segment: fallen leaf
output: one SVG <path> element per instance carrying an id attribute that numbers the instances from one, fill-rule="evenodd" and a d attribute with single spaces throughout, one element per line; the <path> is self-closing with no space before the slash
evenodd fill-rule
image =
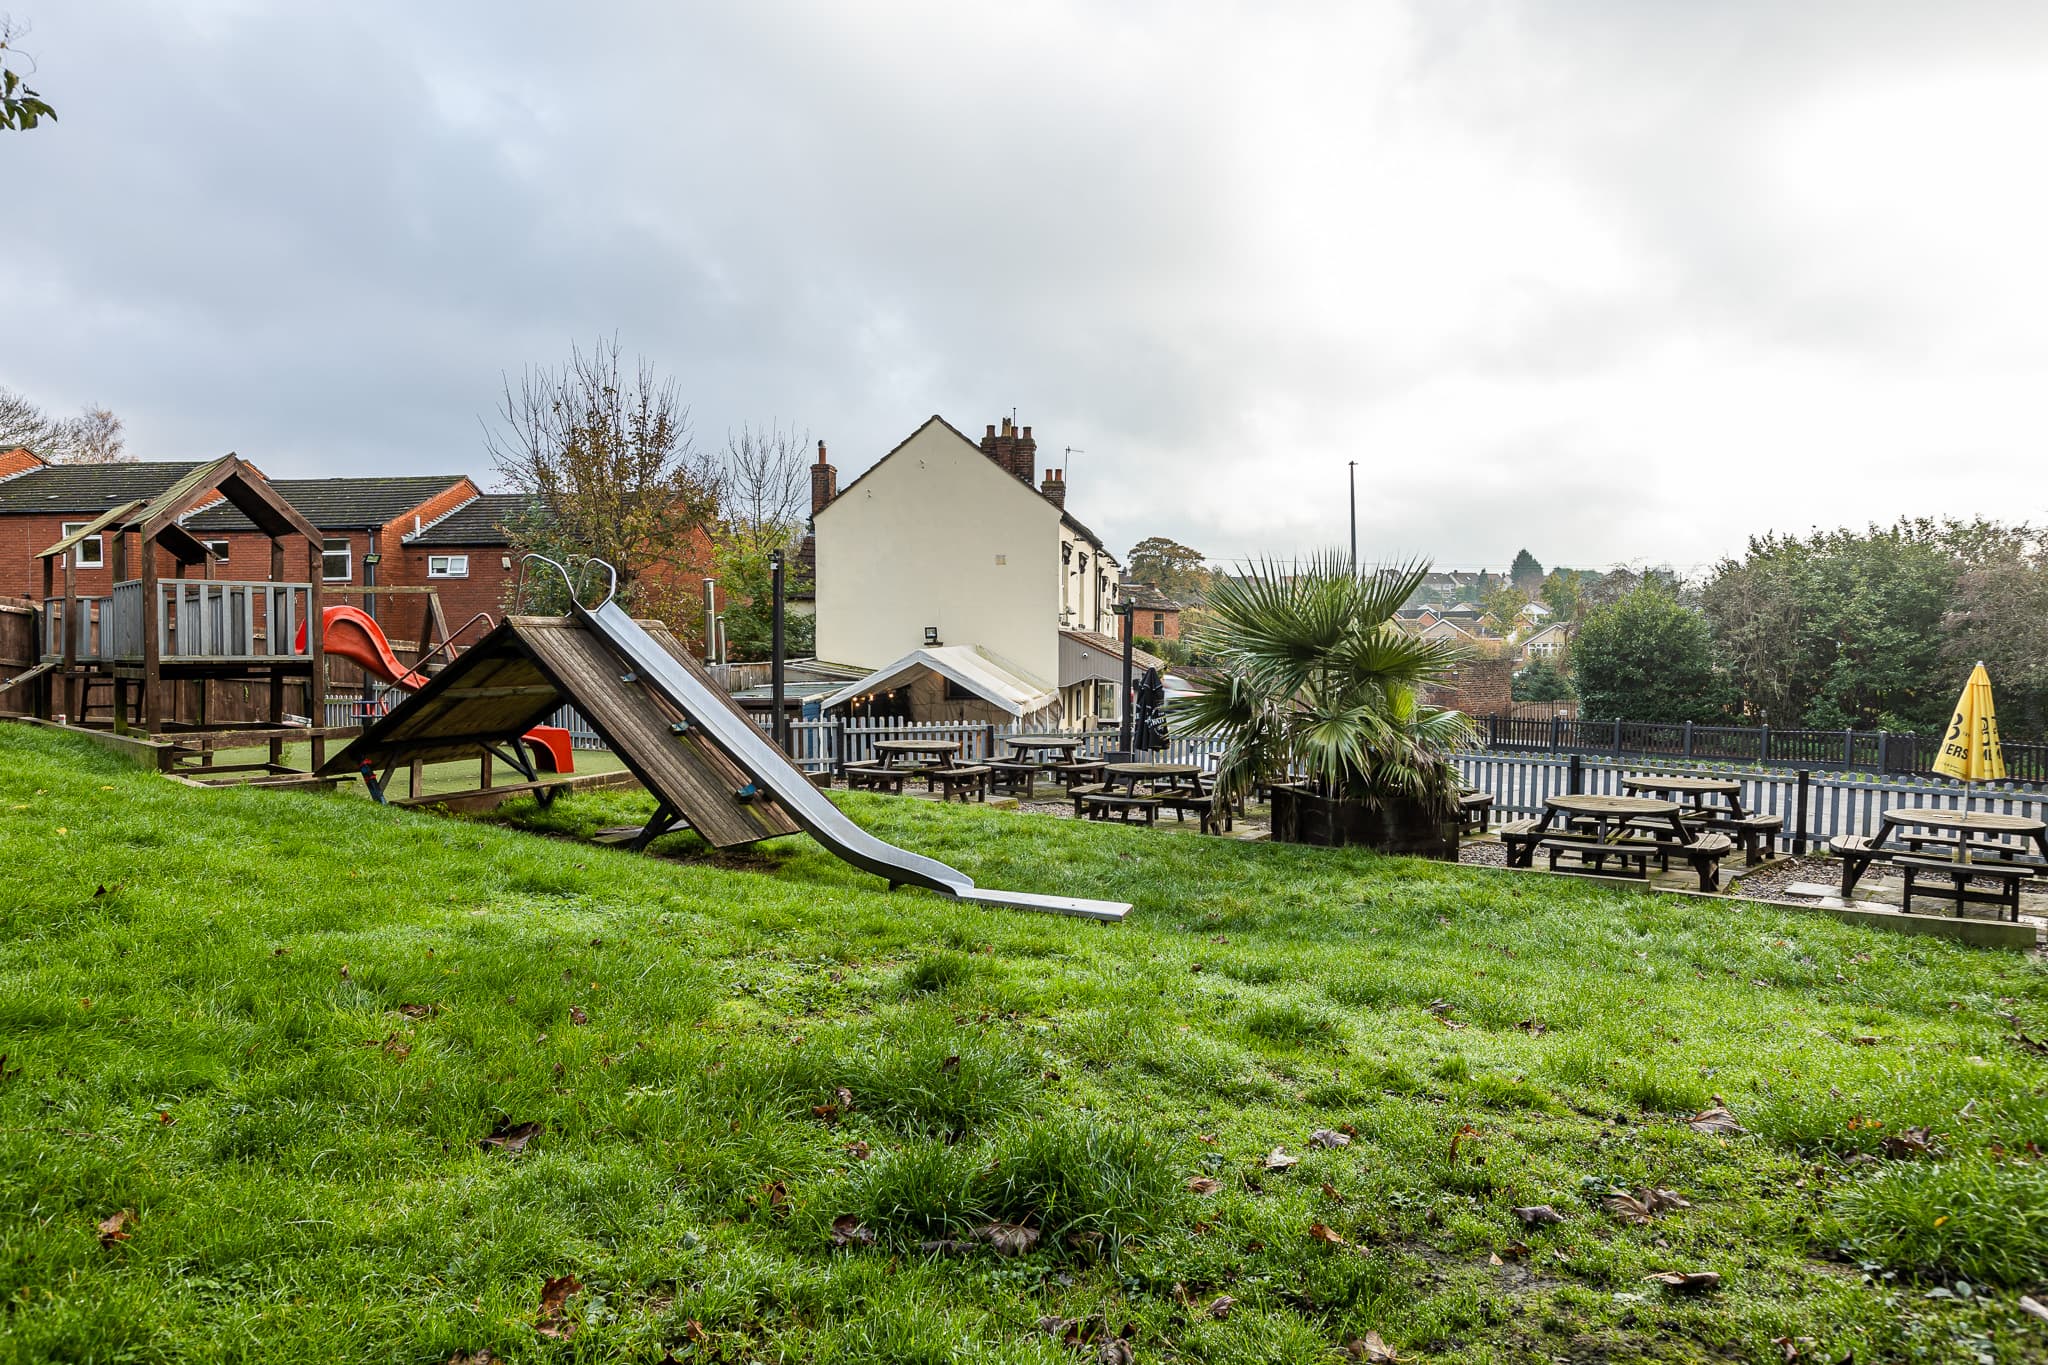
<path id="1" fill-rule="evenodd" d="M 566 1340 L 573 1336 L 579 1324 L 563 1312 L 568 1299 L 581 1292 L 584 1286 L 573 1274 L 547 1279 L 543 1286 L 536 1329 L 541 1335 L 558 1340 Z"/>
<path id="2" fill-rule="evenodd" d="M 1341 1246 L 1346 1244 L 1344 1238 L 1339 1234 L 1320 1221 L 1314 1221 L 1309 1227 L 1308 1234 L 1311 1238 L 1332 1245 Z"/>
<path id="3" fill-rule="evenodd" d="M 1344 1197 L 1330 1182 L 1323 1182 L 1320 1187 L 1320 1192 L 1326 1199 L 1340 1203 L 1344 1202 Z"/>
<path id="4" fill-rule="evenodd" d="M 1218 1139 L 1215 1135 L 1203 1134 L 1198 1134 L 1196 1140 L 1206 1145 L 1214 1146 L 1218 1144 Z"/>
<path id="5" fill-rule="evenodd" d="M 588 1021 L 587 1013 L 579 1006 L 572 1006 L 570 1013 L 570 1020 L 573 1025 L 586 1025 Z"/>
<path id="6" fill-rule="evenodd" d="M 1476 1137 L 1480 1133 L 1477 1128 L 1469 1124 L 1461 1124 L 1454 1134 L 1449 1149 L 1449 1161 L 1454 1164 L 1457 1158 L 1460 1145 L 1467 1136 Z"/>
<path id="7" fill-rule="evenodd" d="M 1497 1252 L 1489 1253 L 1489 1265 L 1498 1267 L 1506 1264 Z"/>
<path id="8" fill-rule="evenodd" d="M 513 1155 L 520 1153 L 533 1137 L 541 1131 L 541 1124 L 530 1122 L 514 1125 L 502 1121 L 493 1133 L 480 1141 L 479 1146 L 497 1149 Z"/>
<path id="9" fill-rule="evenodd" d="M 1283 1147 L 1276 1147 L 1263 1158 L 1263 1168 L 1267 1170 L 1283 1170 L 1298 1164 L 1299 1158 L 1286 1154 Z"/>
<path id="10" fill-rule="evenodd" d="M 1877 1045 L 1880 1040 L 1876 1035 L 1859 1035 L 1851 1038 L 1851 1045 L 1868 1047 Z"/>
<path id="11" fill-rule="evenodd" d="M 1937 1139 L 1925 1127 L 1913 1127 L 1885 1137 L 1879 1147 L 1884 1156 L 1895 1159 L 1909 1159 L 1921 1156 L 1939 1154 L 1936 1144 Z"/>
<path id="12" fill-rule="evenodd" d="M 1389 1347 L 1376 1331 L 1369 1331 L 1364 1338 L 1353 1338 L 1345 1343 L 1344 1350 L 1354 1362 L 1364 1362 L 1368 1365 L 1387 1365 L 1400 1359 L 1393 1348 Z"/>
<path id="13" fill-rule="evenodd" d="M 1187 1188 L 1196 1194 L 1206 1196 L 1214 1193 L 1221 1188 L 1221 1182 L 1215 1178 L 1204 1176 L 1191 1177 L 1187 1183 Z"/>
<path id="14" fill-rule="evenodd" d="M 1340 1132 L 1331 1129 L 1317 1128 L 1310 1134 L 1309 1144 L 1325 1148 L 1340 1148 L 1350 1145 L 1351 1138 Z"/>
<path id="15" fill-rule="evenodd" d="M 866 1160 L 870 1154 L 869 1145 L 863 1140 L 857 1140 L 846 1145 L 845 1150 L 856 1160 Z"/>
<path id="16" fill-rule="evenodd" d="M 1689 1203 L 1669 1190 L 1644 1187 L 1633 1193 L 1617 1188 L 1612 1189 L 1604 1202 L 1604 1207 L 1625 1221 L 1634 1224 L 1646 1224 L 1651 1222 L 1656 1214 L 1670 1209 L 1690 1207 Z"/>
<path id="17" fill-rule="evenodd" d="M 161 1126 L 173 1126 L 176 1122 L 175 1117 L 167 1111 L 159 1110 L 157 1117 Z M 0 1056 L 0 1064 L 4 1064 L 4 1056 Z"/>
<path id="18" fill-rule="evenodd" d="M 409 1055 L 412 1047 L 395 1032 L 391 1032 L 380 1044 L 381 1050 L 395 1059 L 402 1060 Z"/>
<path id="19" fill-rule="evenodd" d="M 446 1365 L 499 1365 L 500 1358 L 486 1348 L 473 1353 L 460 1352 L 450 1357 Z"/>
<path id="20" fill-rule="evenodd" d="M 438 1015 L 441 1007 L 437 1004 L 401 1003 L 397 1008 L 398 1012 L 407 1018 L 416 1019 L 423 1019 Z"/>
<path id="21" fill-rule="evenodd" d="M 1228 1295 L 1220 1295 L 1208 1305 L 1206 1312 L 1211 1318 L 1219 1320 L 1227 1319 L 1236 1303 L 1235 1299 Z"/>
<path id="22" fill-rule="evenodd" d="M 1533 1036 L 1541 1035 L 1547 1031 L 1547 1026 L 1532 1017 L 1518 1022 L 1514 1027 Z"/>
<path id="23" fill-rule="evenodd" d="M 955 1073 L 959 1070 L 960 1058 L 958 1054 L 953 1054 L 944 1059 L 940 1069 L 942 1073 Z"/>
<path id="24" fill-rule="evenodd" d="M 831 1226 L 831 1240 L 834 1246 L 858 1245 L 862 1246 L 873 1245 L 876 1241 L 876 1234 L 864 1226 L 855 1215 L 842 1215 L 834 1220 Z"/>
<path id="25" fill-rule="evenodd" d="M 1654 1273 L 1644 1278 L 1665 1286 L 1675 1292 L 1686 1293 L 1700 1292 L 1720 1287 L 1721 1277 L 1718 1273 L 1709 1271 L 1689 1272 L 1666 1271 Z"/>
<path id="26" fill-rule="evenodd" d="M 814 1116 L 828 1122 L 835 1120 L 839 1113 L 839 1106 L 835 1104 L 812 1105 L 812 1112 Z"/>
<path id="27" fill-rule="evenodd" d="M 1037 1228 L 1024 1225 L 1004 1223 L 991 1223 L 975 1230 L 975 1236 L 991 1245 L 1000 1255 L 1009 1256 L 1026 1254 L 1034 1248 L 1039 1239 L 1040 1234 Z"/>
<path id="28" fill-rule="evenodd" d="M 850 1089 L 844 1086 L 838 1086 L 834 1090 L 835 1099 L 840 1109 L 845 1112 L 853 1112 L 856 1108 L 854 1096 Z"/>
<path id="29" fill-rule="evenodd" d="M 1740 1135 L 1747 1132 L 1726 1108 L 1716 1105 L 1690 1117 L 1686 1121 L 1691 1128 L 1702 1133 L 1722 1135 Z"/>
<path id="30" fill-rule="evenodd" d="M 1560 1224 L 1566 1221 L 1565 1217 L 1552 1206 L 1547 1204 L 1538 1206 L 1516 1207 L 1512 1211 L 1526 1226 L 1538 1226 Z"/>
<path id="31" fill-rule="evenodd" d="M 98 884 L 92 898 L 99 898 L 104 897 L 107 893 L 107 887 L 103 884 Z"/>
<path id="32" fill-rule="evenodd" d="M 97 1229 L 101 1245 L 108 1247 L 129 1240 L 131 1233 L 127 1230 L 137 1221 L 134 1209 L 124 1208 L 98 1223 Z"/>
<path id="33" fill-rule="evenodd" d="M 1526 1243 L 1515 1242 L 1501 1248 L 1499 1254 L 1509 1260 L 1519 1260 L 1526 1259 L 1531 1253 L 1531 1249 Z"/>
<path id="34" fill-rule="evenodd" d="M 763 1202 L 772 1210 L 786 1211 L 789 1204 L 789 1194 L 783 1182 L 779 1180 L 771 1180 L 764 1183 L 760 1188 L 760 1194 Z"/>

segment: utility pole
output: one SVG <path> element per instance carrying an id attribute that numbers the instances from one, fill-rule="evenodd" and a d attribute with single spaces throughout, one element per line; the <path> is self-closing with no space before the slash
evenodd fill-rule
<path id="1" fill-rule="evenodd" d="M 1132 751 L 1134 675 L 1133 602 L 1127 599 L 1119 604 L 1116 610 L 1123 618 L 1122 699 L 1120 708 L 1121 718 L 1119 747 L 1127 755 Z"/>
<path id="2" fill-rule="evenodd" d="M 1349 463 L 1350 497 L 1350 554 L 1351 570 L 1355 581 L 1359 574 L 1357 540 L 1356 489 L 1355 475 L 1358 462 L 1352 459 Z"/>

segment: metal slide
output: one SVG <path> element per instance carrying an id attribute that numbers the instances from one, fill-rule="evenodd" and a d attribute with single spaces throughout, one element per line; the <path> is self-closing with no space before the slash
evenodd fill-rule
<path id="1" fill-rule="evenodd" d="M 1127 903 L 981 889 L 967 875 L 937 860 L 903 850 L 872 835 L 850 820 L 763 734 L 685 670 L 607 595 L 597 608 L 584 608 L 572 593 L 572 611 L 644 679 L 655 686 L 784 809 L 804 830 L 838 857 L 891 883 L 922 886 L 963 901 L 1106 920 L 1121 920 L 1131 908 Z"/>

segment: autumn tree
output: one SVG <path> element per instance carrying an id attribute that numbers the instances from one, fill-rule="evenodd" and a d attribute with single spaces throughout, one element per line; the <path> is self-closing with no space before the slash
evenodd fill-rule
<path id="1" fill-rule="evenodd" d="M 717 464 L 696 451 L 677 383 L 640 358 L 630 374 L 622 374 L 618 342 L 600 340 L 589 352 L 573 347 L 569 361 L 558 367 L 528 367 L 516 391 L 506 377 L 495 426 L 485 423 L 485 445 L 500 476 L 511 489 L 526 495 L 531 511 L 508 527 L 518 548 L 563 560 L 597 557 L 615 567 L 621 600 L 636 613 L 660 618 L 689 635 L 700 625 L 701 577 L 708 568 L 720 504 L 721 474 Z M 528 601 L 538 610 L 564 610 L 561 584 L 530 576 Z"/>
<path id="2" fill-rule="evenodd" d="M 35 62 L 19 48 L 19 40 L 27 34 L 26 26 L 17 26 L 9 15 L 0 14 L 0 130 L 27 131 L 35 128 L 43 120 L 56 121 L 55 110 L 25 83 L 25 75 L 35 72 Z"/>
<path id="3" fill-rule="evenodd" d="M 1164 537 L 1147 537 L 1132 548 L 1125 567 L 1134 580 L 1147 583 L 1166 596 L 1186 605 L 1200 604 L 1205 597 L 1211 576 L 1201 552 Z"/>

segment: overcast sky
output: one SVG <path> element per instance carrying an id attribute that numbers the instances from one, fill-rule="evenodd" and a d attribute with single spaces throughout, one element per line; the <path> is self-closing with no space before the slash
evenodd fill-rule
<path id="1" fill-rule="evenodd" d="M 2048 193 L 2038 140 L 2048 124 L 2048 4 L 1416 0 L 1412 3 L 600 4 L 4 0 L 61 121 L 0 139 L 0 381 L 52 407 L 113 406 L 142 458 L 196 458 L 235 448 L 275 475 L 489 470 L 478 429 L 504 373 L 607 333 L 680 378 L 702 443 L 774 419 L 828 441 L 846 482 L 935 411 L 971 433 L 1015 408 L 1050 465 L 1071 445 L 1070 506 L 1117 548 L 1164 533 L 1218 558 L 1343 542 L 1347 461 L 1358 460 L 1361 551 L 1498 567 L 1525 545 L 1545 564 L 1710 563 L 1753 533 L 1929 513 L 2048 520 Z"/>

